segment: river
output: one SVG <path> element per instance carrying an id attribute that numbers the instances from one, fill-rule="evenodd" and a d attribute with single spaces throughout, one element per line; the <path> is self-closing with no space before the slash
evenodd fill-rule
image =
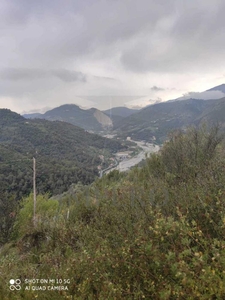
<path id="1" fill-rule="evenodd" d="M 148 143 L 137 141 L 133 141 L 132 139 L 132 142 L 135 142 L 142 150 L 139 154 L 129 159 L 125 159 L 119 162 L 119 163 L 117 166 L 110 169 L 105 172 L 105 174 L 107 174 L 113 170 L 118 170 L 122 172 L 129 170 L 132 167 L 136 165 L 144 159 L 145 159 L 147 153 L 148 156 L 151 153 L 158 152 L 160 148 L 158 145 L 155 145 Z"/>

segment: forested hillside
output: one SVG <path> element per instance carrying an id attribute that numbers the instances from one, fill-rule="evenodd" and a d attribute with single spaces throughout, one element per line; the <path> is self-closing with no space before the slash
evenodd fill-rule
<path id="1" fill-rule="evenodd" d="M 184 129 L 192 125 L 198 125 L 202 122 L 206 122 L 210 124 L 214 124 L 218 123 L 225 128 L 225 98 L 220 99 L 208 100 L 192 99 L 164 102 L 151 105 L 128 117 L 118 121 L 115 125 L 114 128 L 118 135 L 125 137 L 129 136 L 136 140 L 141 140 L 152 141 L 156 139 L 156 143 L 162 143 L 166 140 L 167 136 L 171 130 L 180 129 Z"/>
<path id="2" fill-rule="evenodd" d="M 16 216 L 11 236 L 0 252 L 0 295 L 2 300 L 33 299 L 53 300 L 60 299 L 167 299 L 225 299 L 225 293 L 225 208 L 224 204 L 225 190 L 225 147 L 223 137 L 217 127 L 209 129 L 202 127 L 200 129 L 190 128 L 185 134 L 179 131 L 172 134 L 159 153 L 152 155 L 142 168 L 137 168 L 126 174 L 115 171 L 87 186 L 77 185 L 73 194 L 59 201 L 46 195 L 39 195 L 37 202 L 36 223 L 33 222 L 33 202 L 32 195 L 23 200 Z M 52 286 L 52 284 L 25 283 L 27 278 L 49 278 L 62 279 L 62 287 L 56 290 L 35 288 L 32 286 Z M 11 292 L 7 284 L 11 278 L 19 278 L 21 282 L 21 290 Z M 25 289 L 30 285 L 30 290 Z"/>
<path id="3" fill-rule="evenodd" d="M 57 194 L 67 190 L 71 184 L 80 181 L 84 184 L 91 183 L 98 174 L 97 166 L 101 164 L 107 164 L 107 159 L 103 162 L 99 156 L 101 154 L 109 158 L 112 153 L 124 147 L 117 141 L 106 139 L 97 135 L 90 134 L 84 130 L 80 128 L 64 122 L 56 121 L 52 122 L 44 120 L 28 120 L 9 110 L 1 109 L 0 112 L 0 178 L 1 182 L 0 191 L 8 194 L 12 194 L 19 198 L 30 193 L 32 189 L 32 175 L 33 171 L 32 160 L 34 156 L 36 158 L 37 180 L 37 189 L 38 193 L 44 193 Z"/>

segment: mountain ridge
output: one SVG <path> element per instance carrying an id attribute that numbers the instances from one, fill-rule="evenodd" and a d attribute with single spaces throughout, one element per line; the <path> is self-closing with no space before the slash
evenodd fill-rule
<path id="1" fill-rule="evenodd" d="M 188 126 L 193 125 L 197 125 L 202 122 L 216 123 L 218 120 L 224 128 L 225 120 L 224 116 L 225 114 L 225 97 L 220 99 L 207 100 L 197 99 L 190 99 L 179 101 L 171 101 L 158 103 L 151 105 L 132 115 L 118 122 L 114 128 L 118 135 L 125 138 L 125 137 L 129 136 L 133 139 L 152 141 L 156 139 L 157 143 L 161 143 L 166 139 L 169 132 L 176 129 L 184 129 Z"/>
<path id="2" fill-rule="evenodd" d="M 62 121 L 70 123 L 74 125 L 82 128 L 86 130 L 95 131 L 100 131 L 106 128 L 112 127 L 112 122 L 110 118 L 98 109 L 94 108 L 89 109 L 85 110 L 80 108 L 78 105 L 72 104 L 65 104 L 47 111 L 43 114 L 25 114 L 24 117 L 31 119 L 35 118 L 44 119 L 51 121 Z"/>

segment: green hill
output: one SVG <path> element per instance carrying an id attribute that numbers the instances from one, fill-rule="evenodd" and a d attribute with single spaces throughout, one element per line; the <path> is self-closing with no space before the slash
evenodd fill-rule
<path id="1" fill-rule="evenodd" d="M 19 197 L 30 193 L 32 189 L 32 159 L 35 155 L 37 162 L 37 189 L 39 193 L 49 192 L 51 194 L 55 194 L 60 193 L 68 189 L 71 184 L 80 181 L 85 184 L 91 183 L 98 174 L 97 166 L 103 163 L 98 155 L 102 154 L 109 158 L 111 153 L 123 148 L 119 142 L 112 140 L 103 138 L 97 135 L 91 134 L 80 128 L 68 123 L 56 121 L 51 122 L 46 120 L 37 119 L 33 120 L 29 120 L 9 110 L 1 109 L 0 112 L 0 177 L 1 183 L 0 190 L 11 194 L 14 193 Z M 106 158 L 105 164 L 108 163 Z"/>

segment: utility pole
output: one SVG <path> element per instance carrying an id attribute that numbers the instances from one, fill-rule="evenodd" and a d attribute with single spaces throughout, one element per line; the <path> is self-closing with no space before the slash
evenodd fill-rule
<path id="1" fill-rule="evenodd" d="M 33 222 L 35 228 L 36 226 L 36 160 L 33 156 L 33 195 L 34 209 Z"/>

